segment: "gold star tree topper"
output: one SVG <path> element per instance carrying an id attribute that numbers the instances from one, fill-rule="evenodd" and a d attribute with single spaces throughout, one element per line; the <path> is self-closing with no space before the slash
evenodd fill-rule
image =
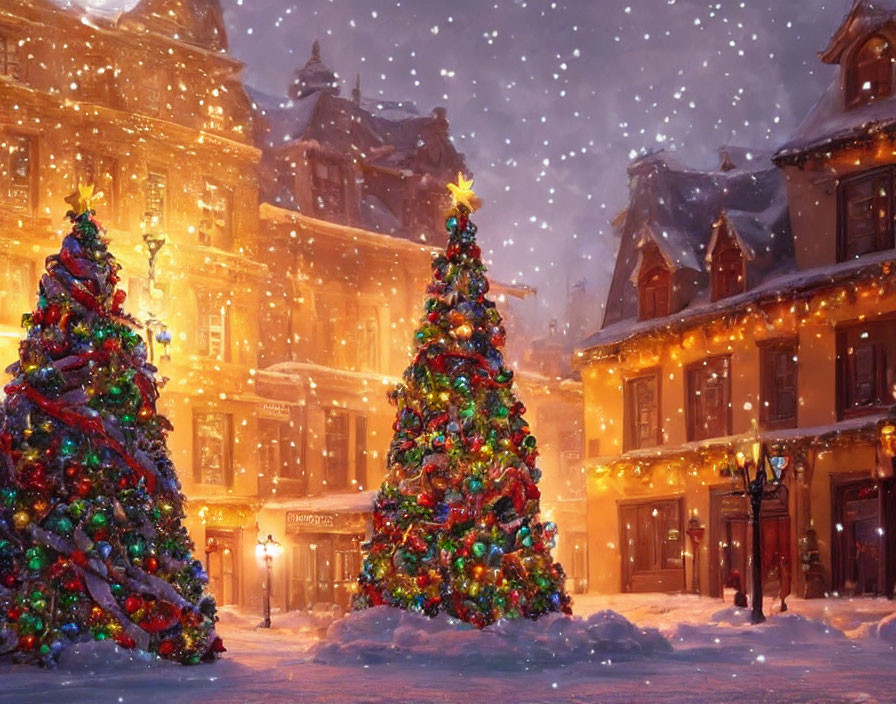
<path id="1" fill-rule="evenodd" d="M 462 172 L 458 172 L 457 183 L 450 183 L 446 186 L 451 193 L 453 205 L 458 208 L 463 207 L 471 213 L 481 207 L 482 203 L 473 190 L 473 179 L 468 180 L 464 178 Z"/>
<path id="2" fill-rule="evenodd" d="M 94 193 L 94 185 L 91 184 L 87 185 L 79 184 L 78 187 L 72 194 L 65 198 L 65 202 L 71 205 L 72 209 L 77 215 L 92 209 L 92 203 L 94 199 L 101 199 L 102 193 Z"/>

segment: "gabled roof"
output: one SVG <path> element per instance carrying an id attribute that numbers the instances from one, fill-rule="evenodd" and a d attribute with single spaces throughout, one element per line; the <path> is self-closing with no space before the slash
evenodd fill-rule
<path id="1" fill-rule="evenodd" d="M 893 19 L 896 14 L 896 0 L 855 0 L 852 7 L 824 50 L 819 53 L 819 58 L 824 62 L 830 64 L 840 63 L 843 53 L 853 42 L 857 37 L 871 32 Z"/>
<path id="2" fill-rule="evenodd" d="M 755 261 L 766 257 L 771 258 L 778 264 L 793 256 L 792 239 L 782 226 L 788 221 L 787 204 L 783 191 L 780 198 L 774 202 L 764 211 L 758 213 L 739 210 L 723 210 L 719 217 L 713 225 L 712 232 L 705 259 L 710 263 L 724 224 L 730 236 L 734 238 L 747 261 Z"/>
<path id="3" fill-rule="evenodd" d="M 703 171 L 686 167 L 667 152 L 659 152 L 642 157 L 629 165 L 630 195 L 621 234 L 621 241 L 605 309 L 604 326 L 637 317 L 637 292 L 631 281 L 632 272 L 639 263 L 639 246 L 645 224 L 655 233 L 671 232 L 673 257 L 692 257 L 697 264 L 690 261 L 689 266 L 702 273 L 704 269 L 698 263 L 706 257 L 713 226 L 723 209 L 755 215 L 763 225 L 769 225 L 769 218 L 776 219 L 775 228 L 765 232 L 785 230 L 790 235 L 785 207 L 771 208 L 785 201 L 783 179 L 765 154 L 729 147 L 725 149 L 735 169 Z"/>
<path id="4" fill-rule="evenodd" d="M 736 226 L 727 212 L 723 210 L 720 216 L 713 225 L 712 230 L 712 234 L 707 249 L 705 260 L 708 264 L 711 262 L 723 230 L 734 240 L 746 260 L 751 261 L 755 258 L 755 250 L 740 233 L 740 228 Z"/>
<path id="5" fill-rule="evenodd" d="M 651 242 L 655 244 L 669 269 L 675 271 L 682 269 L 691 269 L 695 271 L 700 271 L 701 267 L 688 238 L 684 233 L 672 227 L 665 227 L 659 226 L 654 223 L 645 223 L 639 231 L 637 246 L 639 253 L 638 260 L 629 279 L 635 283 L 640 275 L 644 260 L 643 253 L 644 247 Z"/>
<path id="6" fill-rule="evenodd" d="M 142 0 L 136 7 L 120 16 L 119 23 L 143 25 L 147 30 L 159 33 L 206 49 L 225 52 L 228 47 L 223 15 L 219 0 Z"/>

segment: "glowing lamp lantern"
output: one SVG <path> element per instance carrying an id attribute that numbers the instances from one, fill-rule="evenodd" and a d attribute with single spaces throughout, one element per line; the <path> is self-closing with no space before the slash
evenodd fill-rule
<path id="1" fill-rule="evenodd" d="M 273 576 L 273 561 L 281 552 L 281 545 L 269 534 L 264 541 L 257 541 L 256 550 L 256 556 L 259 562 L 263 562 L 265 569 L 265 581 L 263 586 L 264 590 L 263 595 L 264 615 L 264 619 L 261 627 L 270 629 L 271 625 L 271 603 Z"/>
<path id="2" fill-rule="evenodd" d="M 896 425 L 892 422 L 887 422 L 880 427 L 879 437 L 882 450 L 885 456 L 892 459 L 896 456 Z"/>

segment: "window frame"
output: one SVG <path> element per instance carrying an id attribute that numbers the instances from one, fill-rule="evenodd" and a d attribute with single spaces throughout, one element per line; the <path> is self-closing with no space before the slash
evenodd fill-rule
<path id="1" fill-rule="evenodd" d="M 662 376 L 660 367 L 655 367 L 639 371 L 636 375 L 625 378 L 623 387 L 624 407 L 623 450 L 627 451 L 647 448 L 662 445 Z M 636 412 L 637 398 L 635 392 L 635 388 L 638 384 L 650 380 L 655 382 L 655 395 L 654 399 L 655 409 L 653 434 L 655 440 L 651 443 L 641 444 L 639 434 L 635 431 L 640 413 Z"/>
<path id="2" fill-rule="evenodd" d="M 220 486 L 228 489 L 233 487 L 234 481 L 234 445 L 233 418 L 232 414 L 206 409 L 199 409 L 193 408 L 193 477 L 196 484 L 208 486 Z M 222 483 L 212 482 L 205 482 L 201 465 L 202 451 L 199 440 L 199 426 L 201 417 L 217 417 L 223 420 L 224 426 L 224 436 L 222 461 L 223 465 Z"/>
<path id="3" fill-rule="evenodd" d="M 797 427 L 799 414 L 799 341 L 797 337 L 781 337 L 758 342 L 760 374 L 759 398 L 760 412 L 760 423 L 763 428 L 770 429 L 780 429 Z M 778 380 L 776 374 L 775 355 L 788 349 L 788 355 L 793 361 L 793 374 L 794 412 L 792 416 L 787 417 L 781 416 L 779 410 L 772 414 L 773 406 L 777 406 L 777 399 L 774 389 L 778 388 Z M 765 404 L 769 399 L 774 399 L 773 403 Z"/>
<path id="4" fill-rule="evenodd" d="M 345 164 L 339 160 L 321 155 L 316 155 L 311 158 L 310 168 L 311 172 L 311 182 L 314 211 L 319 214 L 343 214 L 346 209 L 346 181 Z M 331 177 L 331 170 L 335 171 L 339 177 L 338 182 Z M 327 172 L 326 176 L 321 176 L 318 171 L 322 166 Z M 334 201 L 331 196 L 335 197 Z"/>
<path id="5" fill-rule="evenodd" d="M 896 73 L 894 73 L 894 59 L 896 59 L 896 48 L 891 39 L 881 32 L 872 32 L 855 45 L 855 49 L 850 56 L 846 73 L 845 100 L 847 108 L 859 107 L 892 96 L 896 90 Z M 858 63 L 864 49 L 875 39 L 882 39 L 887 45 L 889 52 L 889 79 L 887 83 L 885 92 L 866 93 L 861 87 L 859 74 L 860 68 Z M 885 63 L 881 60 L 874 63 Z"/>
<path id="6" fill-rule="evenodd" d="M 671 300 L 672 296 L 672 273 L 668 266 L 657 264 L 639 275 L 638 280 L 638 320 L 646 320 L 664 317 L 670 315 L 672 310 Z M 665 306 L 661 311 L 656 302 L 656 296 L 651 298 L 652 305 L 649 309 L 647 305 L 648 299 L 646 295 L 648 290 L 659 292 L 660 288 L 665 290 Z M 665 281 L 663 284 L 652 284 L 649 280 L 657 275 L 661 275 Z"/>
<path id="7" fill-rule="evenodd" d="M 712 355 L 687 365 L 685 369 L 684 379 L 685 387 L 685 406 L 687 442 L 696 442 L 729 436 L 733 433 L 732 384 L 732 355 L 728 354 L 722 355 Z M 693 378 L 694 374 L 707 368 L 709 363 L 722 362 L 726 370 L 725 379 L 727 380 L 723 388 L 723 403 L 725 407 L 723 415 L 724 431 L 720 434 L 710 430 L 708 434 L 698 433 L 698 426 L 696 422 L 696 391 Z"/>
<path id="8" fill-rule="evenodd" d="M 747 290 L 747 282 L 746 259 L 741 248 L 733 238 L 727 235 L 724 243 L 716 246 L 711 262 L 712 276 L 711 286 L 712 290 L 711 298 L 713 302 L 743 293 Z M 735 253 L 738 266 L 737 284 L 734 288 L 727 286 L 723 287 L 722 283 L 729 280 L 728 275 L 732 273 L 734 266 L 728 267 L 736 261 L 725 261 L 726 256 Z"/>
<path id="9" fill-rule="evenodd" d="M 30 131 L 10 129 L 0 131 L 0 139 L 7 144 L 3 150 L 4 170 L 0 184 L 0 191 L 5 192 L 8 205 L 12 210 L 20 212 L 34 213 L 38 203 L 39 155 L 38 135 Z M 10 140 L 22 140 L 27 146 L 28 153 L 27 157 L 28 168 L 22 184 L 14 185 L 13 172 L 13 151 L 9 149 Z M 22 203 L 21 195 L 26 196 L 26 203 Z"/>
<path id="10" fill-rule="evenodd" d="M 24 80 L 24 63 L 22 62 L 19 50 L 19 40 L 15 36 L 15 32 L 6 26 L 0 27 L 0 75 L 7 76 L 15 80 L 20 81 Z"/>
<path id="11" fill-rule="evenodd" d="M 340 492 L 356 490 L 359 485 L 369 488 L 366 484 L 370 477 L 369 435 L 370 421 L 368 414 L 356 410 L 335 406 L 328 406 L 324 409 L 324 447 L 325 451 L 323 467 L 324 490 L 330 492 Z M 331 481 L 334 466 L 339 464 L 340 455 L 331 454 L 331 438 L 333 434 L 330 429 L 330 417 L 341 416 L 345 421 L 343 469 L 336 467 L 340 474 L 339 479 L 344 481 L 337 484 Z M 359 439 L 363 424 L 363 444 Z"/>
<path id="12" fill-rule="evenodd" d="M 154 176 L 160 177 L 162 184 L 161 207 L 158 218 L 158 223 L 152 226 L 153 230 L 159 232 L 165 232 L 167 228 L 169 217 L 170 197 L 169 199 L 170 187 L 170 181 L 168 171 L 163 168 L 159 168 L 154 165 L 147 166 L 147 168 L 143 191 L 143 195 L 144 207 L 142 216 L 142 220 L 146 227 L 150 227 L 147 216 L 151 216 L 153 212 L 150 208 L 150 200 L 151 182 Z"/>
<path id="13" fill-rule="evenodd" d="M 234 225 L 234 189 L 230 186 L 212 178 L 205 178 L 202 198 L 200 202 L 200 225 L 198 229 L 198 241 L 200 245 L 231 251 L 233 247 Z M 216 224 L 217 219 L 215 215 L 220 211 L 219 205 L 223 203 L 224 208 L 226 225 L 220 229 Z M 208 202 L 207 199 L 213 190 L 217 191 L 215 202 Z"/>
<path id="14" fill-rule="evenodd" d="M 226 303 L 226 297 L 222 293 L 208 290 L 201 289 L 196 292 L 197 310 L 196 335 L 196 350 L 200 356 L 224 362 L 230 362 L 232 358 L 231 351 L 231 332 L 230 307 Z M 211 310 L 216 309 L 216 304 L 220 301 L 221 320 L 223 331 L 220 342 L 220 353 L 213 354 L 211 328 L 208 324 L 211 319 Z"/>
<path id="15" fill-rule="evenodd" d="M 892 249 L 896 246 L 896 238 L 894 238 L 894 206 L 896 206 L 896 196 L 893 191 L 896 184 L 896 166 L 890 165 L 874 168 L 852 174 L 842 179 L 838 185 L 837 202 L 837 230 L 838 234 L 837 249 L 837 261 L 841 262 Z M 884 233 L 875 232 L 877 241 L 873 250 L 855 255 L 849 254 L 850 234 L 849 229 L 850 222 L 848 204 L 849 189 L 864 181 L 872 180 L 872 197 L 873 199 L 874 181 L 877 177 L 885 175 L 889 182 L 887 226 Z"/>
<path id="16" fill-rule="evenodd" d="M 874 392 L 875 398 L 872 404 L 846 406 L 851 397 L 855 395 L 857 379 L 853 378 L 855 370 L 853 361 L 851 369 L 849 350 L 850 342 L 850 333 L 870 328 L 891 327 L 896 321 L 896 314 L 892 313 L 872 320 L 860 320 L 846 321 L 837 325 L 835 330 L 836 338 L 836 407 L 838 420 L 842 420 L 882 412 L 893 406 L 896 401 L 889 392 L 887 376 L 888 352 L 896 354 L 896 343 L 891 351 L 886 349 L 886 339 L 875 338 L 869 329 L 870 344 L 873 348 L 875 368 L 874 373 Z M 892 364 L 896 369 L 896 359 Z"/>

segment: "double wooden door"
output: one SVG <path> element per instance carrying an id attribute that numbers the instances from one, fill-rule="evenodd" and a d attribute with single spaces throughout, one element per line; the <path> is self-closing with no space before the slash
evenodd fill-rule
<path id="1" fill-rule="evenodd" d="M 685 583 L 684 560 L 683 499 L 679 498 L 620 504 L 621 547 L 622 561 L 622 590 L 628 592 L 674 592 L 684 590 Z"/>

